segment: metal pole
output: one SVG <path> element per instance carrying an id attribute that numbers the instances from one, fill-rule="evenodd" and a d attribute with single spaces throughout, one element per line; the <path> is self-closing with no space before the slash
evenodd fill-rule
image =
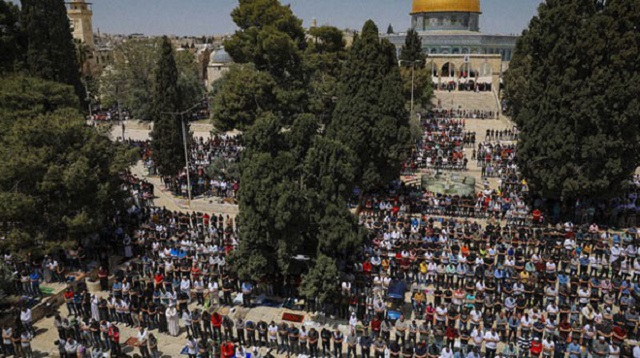
<path id="1" fill-rule="evenodd" d="M 90 92 L 87 91 L 88 106 L 89 114 L 92 126 L 95 126 L 95 124 L 92 113 L 92 105 L 90 96 Z"/>
<path id="2" fill-rule="evenodd" d="M 125 128 L 124 121 L 122 117 L 121 107 L 119 97 L 117 101 L 118 113 L 119 121 L 121 122 L 122 132 L 122 140 L 124 143 L 125 139 Z"/>
<path id="3" fill-rule="evenodd" d="M 411 119 L 413 117 L 414 99 L 414 77 L 415 61 L 413 61 L 412 64 L 412 76 L 411 95 L 410 114 Z"/>
<path id="4" fill-rule="evenodd" d="M 187 182 L 188 204 L 187 202 L 188 207 L 190 207 L 191 201 L 191 185 L 190 181 L 189 164 L 188 151 L 187 142 L 186 131 L 183 117 L 184 113 L 185 112 L 181 112 L 180 115 L 182 130 L 184 146 L 185 156 L 186 170 Z"/>

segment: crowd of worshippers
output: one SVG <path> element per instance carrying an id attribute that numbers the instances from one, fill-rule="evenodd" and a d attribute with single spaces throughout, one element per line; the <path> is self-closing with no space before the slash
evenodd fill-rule
<path id="1" fill-rule="evenodd" d="M 484 343 L 486 356 L 495 356 L 495 346 L 487 344 L 487 335 L 506 343 L 513 343 L 513 357 L 518 351 L 537 356 L 573 356 L 614 357 L 631 356 L 630 347 L 624 345 L 626 339 L 635 340 L 637 336 L 638 304 L 640 297 L 640 279 L 639 240 L 635 230 L 616 233 L 601 229 L 595 225 L 575 227 L 571 224 L 543 227 L 524 225 L 501 226 L 491 221 L 484 227 L 475 222 L 445 219 L 440 223 L 432 218 L 401 215 L 386 209 L 380 212 L 383 217 L 394 218 L 377 224 L 364 215 L 360 219 L 373 232 L 373 245 L 365 250 L 370 254 L 370 264 L 365 263 L 365 274 L 373 277 L 373 290 L 382 289 L 378 300 L 385 296 L 385 278 L 402 279 L 413 284 L 412 305 L 414 319 L 406 319 L 398 338 L 403 348 L 407 341 L 415 348 L 425 331 L 427 347 L 435 343 L 434 356 L 442 353 L 440 348 L 449 344 L 454 352 L 458 347 L 465 352 Z M 384 307 L 378 304 L 381 313 Z"/>
<path id="2" fill-rule="evenodd" d="M 530 206 L 526 203 L 524 194 L 528 190 L 525 183 L 518 186 L 504 186 L 500 189 L 486 189 L 478 192 L 473 195 L 460 195 L 438 194 L 415 185 L 410 185 L 397 181 L 382 190 L 369 192 L 361 197 L 360 214 L 368 217 L 373 224 L 381 225 L 385 222 L 393 221 L 397 217 L 408 215 L 414 215 L 418 216 L 427 215 L 436 217 L 449 216 L 464 218 L 478 218 L 483 219 L 490 218 L 505 220 L 510 224 L 521 223 L 533 223 Z"/>
<path id="3" fill-rule="evenodd" d="M 447 109 L 443 108 L 442 104 L 439 102 L 438 106 L 431 111 L 438 116 L 443 117 L 453 118 L 476 119 L 495 119 L 498 112 L 487 110 L 477 110 L 458 108 L 451 108 Z"/>
<path id="4" fill-rule="evenodd" d="M 516 144 L 509 144 L 486 142 L 478 143 L 477 150 L 473 150 L 471 159 L 477 161 L 477 165 L 481 167 L 481 175 L 483 178 L 490 177 L 501 177 L 504 175 L 509 176 L 517 174 L 516 155 Z"/>
<path id="5" fill-rule="evenodd" d="M 340 293 L 322 307 L 326 314 L 349 322 L 347 332 L 331 330 L 323 326 L 311 329 L 295 323 L 247 322 L 216 313 L 218 306 L 257 305 L 257 295 L 288 297 L 296 294 L 295 285 L 289 290 L 278 287 L 277 280 L 254 282 L 240 279 L 227 269 L 227 257 L 237 244 L 237 232 L 233 218 L 203 213 L 179 213 L 157 208 L 141 208 L 134 213 L 138 224 L 131 241 L 123 241 L 125 256 L 133 258 L 126 267 L 111 274 L 104 266 L 99 269 L 98 278 L 103 294 L 90 293 L 70 286 L 64 293 L 67 315 L 56 317 L 54 323 L 59 335 L 58 347 L 70 357 L 79 352 L 119 352 L 121 345 L 118 325 L 137 327 L 140 353 L 146 357 L 156 357 L 158 341 L 164 334 L 187 337 L 187 355 L 226 357 L 251 352 L 253 346 L 266 345 L 289 355 L 326 356 L 361 355 L 417 357 L 457 357 L 554 355 L 567 352 L 598 357 L 630 356 L 631 348 L 624 342 L 636 338 L 640 289 L 639 241 L 636 231 L 616 232 L 601 229 L 595 225 L 575 227 L 571 224 L 544 227 L 527 224 L 502 226 L 494 219 L 484 225 L 468 220 L 435 218 L 430 215 L 412 215 L 405 205 L 405 193 L 396 187 L 394 197 L 359 217 L 369 232 L 361 250 L 340 259 L 341 278 L 336 283 Z M 401 318 L 391 320 L 389 291 L 399 281 L 410 287 L 411 299 L 400 301 Z"/>
<path id="6" fill-rule="evenodd" d="M 241 152 L 244 148 L 241 134 L 233 136 L 225 135 L 216 135 L 208 139 L 201 137 L 194 137 L 190 143 L 189 156 L 189 179 L 184 169 L 172 176 L 165 176 L 161 178 L 164 185 L 176 195 L 187 197 L 189 183 L 191 186 L 191 197 L 199 196 L 229 198 L 235 198 L 239 187 L 239 180 L 230 172 L 229 168 L 239 164 Z M 141 157 L 150 174 L 154 174 L 158 171 L 153 160 L 153 155 L 149 141 L 131 141 L 132 145 L 139 148 Z"/>
<path id="7" fill-rule="evenodd" d="M 430 169 L 441 169 L 462 170 L 466 169 L 467 163 L 467 159 L 464 153 L 464 147 L 475 147 L 475 132 L 471 132 L 465 131 L 465 120 L 444 118 L 432 116 L 421 119 L 422 137 L 416 144 L 416 146 L 407 160 L 404 164 L 405 172 L 415 173 L 416 170 L 425 168 Z"/>
<path id="8" fill-rule="evenodd" d="M 485 136 L 485 141 L 491 142 L 492 141 L 518 141 L 519 130 L 515 127 L 511 127 L 513 128 L 499 130 L 497 129 L 487 129 Z"/>
<path id="9" fill-rule="evenodd" d="M 120 178 L 122 181 L 122 188 L 128 192 L 130 196 L 130 199 L 136 207 L 145 207 L 153 205 L 154 193 L 154 185 L 148 181 L 140 178 L 128 171 L 121 174 Z"/>

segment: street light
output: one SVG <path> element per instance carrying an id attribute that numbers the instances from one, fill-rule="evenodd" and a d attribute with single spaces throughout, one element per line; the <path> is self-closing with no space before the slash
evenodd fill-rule
<path id="1" fill-rule="evenodd" d="M 411 75 L 411 95 L 410 110 L 410 114 L 411 118 L 413 116 L 414 100 L 414 80 L 415 78 L 414 73 L 415 69 L 415 65 L 423 63 L 423 61 L 421 60 L 407 61 L 409 60 L 399 60 L 398 62 L 401 67 L 403 63 L 411 65 L 411 70 L 412 68 Z"/>
<path id="2" fill-rule="evenodd" d="M 179 112 L 160 112 L 164 114 L 175 115 L 179 115 L 181 120 L 181 124 L 183 140 L 185 157 L 186 168 L 187 184 L 187 188 L 188 200 L 187 204 L 190 209 L 191 202 L 192 198 L 191 193 L 191 186 L 189 168 L 189 162 L 187 141 L 185 124 L 184 119 L 184 115 L 190 112 L 194 109 L 201 105 L 203 103 L 200 101 L 195 104 L 189 108 L 183 111 Z"/>

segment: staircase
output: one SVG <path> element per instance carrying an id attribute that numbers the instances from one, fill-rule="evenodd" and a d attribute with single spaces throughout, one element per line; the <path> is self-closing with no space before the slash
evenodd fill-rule
<path id="1" fill-rule="evenodd" d="M 439 102 L 443 109 L 449 110 L 452 109 L 477 110 L 498 112 L 498 103 L 495 95 L 492 91 L 485 92 L 453 91 L 435 91 L 433 100 L 434 108 L 437 108 Z"/>

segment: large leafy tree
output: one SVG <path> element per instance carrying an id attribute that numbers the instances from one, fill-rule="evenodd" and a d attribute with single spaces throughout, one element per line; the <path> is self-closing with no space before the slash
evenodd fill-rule
<path id="1" fill-rule="evenodd" d="M 304 63 L 309 81 L 308 87 L 309 99 L 309 111 L 315 114 L 322 123 L 326 125 L 330 123 L 335 106 L 337 95 L 338 81 L 343 63 L 346 57 L 346 42 L 344 39 L 342 31 L 332 26 L 313 27 L 309 31 L 309 38 L 307 47 L 304 52 Z"/>
<path id="2" fill-rule="evenodd" d="M 21 76 L 22 75 L 10 74 L 5 77 L 0 79 L 0 138 L 9 132 L 14 123 L 24 118 L 32 118 L 42 114 L 56 111 L 58 109 L 79 107 L 78 98 L 70 91 L 68 86 L 57 82 L 45 81 L 38 78 Z"/>
<path id="3" fill-rule="evenodd" d="M 76 52 L 66 8 L 63 0 L 21 0 L 21 25 L 27 41 L 26 62 L 30 74 L 45 79 L 63 83 L 73 86 L 76 94 L 80 99 L 84 99 L 86 95 L 80 77 L 80 66 L 77 60 Z"/>
<path id="4" fill-rule="evenodd" d="M 343 143 L 357 153 L 356 180 L 365 189 L 370 189 L 387 183 L 399 176 L 402 160 L 406 157 L 410 140 L 409 120 L 403 95 L 402 84 L 394 46 L 387 41 L 379 39 L 378 30 L 373 21 L 369 20 L 365 24 L 361 33 L 354 41 L 343 69 L 336 107 L 331 123 L 327 128 L 328 137 Z"/>
<path id="5" fill-rule="evenodd" d="M 213 109 L 214 122 L 221 129 L 240 128 L 245 130 L 245 148 L 240 162 L 241 178 L 238 225 L 241 237 L 239 247 L 234 253 L 233 265 L 239 275 L 258 279 L 268 274 L 299 272 L 301 266 L 292 258 L 300 254 L 308 255 L 311 259 L 305 296 L 316 296 L 315 279 L 337 271 L 336 259 L 356 251 L 362 238 L 355 218 L 345 205 L 356 183 L 358 158 L 351 146 L 339 140 L 325 136 L 322 125 L 331 122 L 338 81 L 346 54 L 342 33 L 334 27 L 312 28 L 306 41 L 299 21 L 289 9 L 275 0 L 242 0 L 232 15 L 240 30 L 224 44 L 238 65 L 229 71 L 216 92 Z M 319 301 L 327 300 L 336 289 L 336 283 L 333 279 L 324 283 Z M 401 85 L 398 81 L 400 104 L 402 108 Z"/>
<path id="6" fill-rule="evenodd" d="M 162 175 L 175 176 L 184 167 L 183 162 L 184 155 L 183 148 L 182 122 L 184 117 L 177 113 L 184 110 L 183 98 L 178 85 L 178 72 L 172 46 L 166 35 L 161 42 L 161 54 L 156 68 L 153 92 L 152 115 L 154 119 L 154 125 L 151 135 L 154 161 Z"/>
<path id="7" fill-rule="evenodd" d="M 300 289 L 301 294 L 306 297 L 313 298 L 318 302 L 324 302 L 334 299 L 338 294 L 338 281 L 340 273 L 334 259 L 325 255 L 322 255 L 318 257 L 309 273 L 305 276 Z"/>
<path id="8" fill-rule="evenodd" d="M 256 70 L 271 77 L 273 82 L 277 84 L 273 89 L 272 111 L 284 124 L 289 125 L 296 114 L 306 112 L 308 105 L 306 86 L 307 79 L 302 63 L 303 59 L 302 52 L 306 46 L 305 35 L 301 20 L 294 16 L 289 6 L 284 6 L 277 0 L 240 0 L 239 5 L 232 13 L 232 17 L 239 29 L 228 39 L 224 42 L 225 48 L 236 63 L 244 64 L 251 63 Z M 228 117 L 216 118 L 218 114 L 239 111 L 232 107 L 227 109 L 221 108 L 213 113 L 213 120 L 224 123 Z M 248 116 L 247 112 L 236 115 L 231 113 L 231 117 L 242 116 Z M 238 92 L 234 96 L 247 96 L 247 93 Z M 237 85 L 231 85 L 230 89 L 238 89 Z M 251 95 L 244 102 L 254 100 Z M 231 104 L 226 102 L 217 101 L 222 104 Z"/>
<path id="9" fill-rule="evenodd" d="M 260 115 L 276 109 L 276 100 L 274 92 L 276 84 L 272 76 L 265 72 L 256 70 L 250 63 L 243 65 L 235 65 L 226 73 L 214 98 L 212 105 L 212 115 L 216 128 L 226 131 L 234 129 L 245 130 L 249 128 Z"/>
<path id="10" fill-rule="evenodd" d="M 127 193 L 121 190 L 118 174 L 127 169 L 133 162 L 136 154 L 125 146 L 111 141 L 107 135 L 85 126 L 82 117 L 77 110 L 77 100 L 72 87 L 46 81 L 36 78 L 14 77 L 0 81 L 0 88 L 12 88 L 10 100 L 0 100 L 0 114 L 12 113 L 15 119 L 5 123 L 7 116 L 1 116 L 3 128 L 9 128 L 0 132 L 0 138 L 3 144 L 0 148 L 0 221 L 3 225 L 5 240 L 0 241 L 0 249 L 21 253 L 26 251 L 44 253 L 75 244 L 83 238 L 99 229 L 119 210 L 123 210 Z M 6 99 L 8 94 L 0 92 L 0 96 Z M 15 83 L 27 84 L 21 87 Z"/>
<path id="11" fill-rule="evenodd" d="M 301 253 L 308 253 L 304 246 L 310 244 L 305 238 L 312 239 L 307 235 L 311 226 L 309 213 L 313 204 L 312 195 L 302 184 L 297 173 L 297 165 L 286 136 L 281 130 L 281 126 L 277 118 L 271 114 L 266 114 L 260 118 L 246 134 L 246 148 L 241 161 L 242 184 L 239 196 L 240 214 L 238 220 L 239 230 L 243 235 L 237 252 L 236 268 L 240 274 L 258 278 L 270 273 L 287 272 L 291 263 L 291 256 Z"/>
<path id="12" fill-rule="evenodd" d="M 225 47 L 236 63 L 253 63 L 258 70 L 269 72 L 280 81 L 287 81 L 286 77 L 301 76 L 301 51 L 306 45 L 304 29 L 302 27 L 302 21 L 295 16 L 289 6 L 282 5 L 278 0 L 240 0 L 238 7 L 233 10 L 231 15 L 233 20 L 239 28 L 233 36 L 225 41 Z"/>
<path id="13" fill-rule="evenodd" d="M 637 60 L 640 50 L 640 33 L 636 30 L 640 19 L 640 4 L 634 1 L 614 0 L 599 2 L 589 0 L 552 1 L 540 5 L 539 12 L 518 42 L 512 63 L 506 77 L 506 95 L 509 102 L 511 115 L 522 133 L 518 146 L 518 164 L 533 189 L 546 197 L 565 201 L 580 198 L 602 198 L 617 194 L 640 162 L 640 90 L 640 64 Z"/>
<path id="14" fill-rule="evenodd" d="M 160 56 L 161 38 L 152 39 L 137 39 L 129 40 L 118 45 L 112 52 L 113 60 L 99 79 L 99 91 L 102 104 L 106 106 L 116 105 L 120 100 L 121 106 L 128 108 L 136 119 L 152 120 L 153 89 L 155 85 L 155 70 Z M 175 53 L 175 60 L 178 71 L 178 85 L 179 91 L 185 103 L 202 97 L 204 93 L 204 87 L 198 75 L 198 67 L 194 55 L 188 51 L 180 51 Z"/>

